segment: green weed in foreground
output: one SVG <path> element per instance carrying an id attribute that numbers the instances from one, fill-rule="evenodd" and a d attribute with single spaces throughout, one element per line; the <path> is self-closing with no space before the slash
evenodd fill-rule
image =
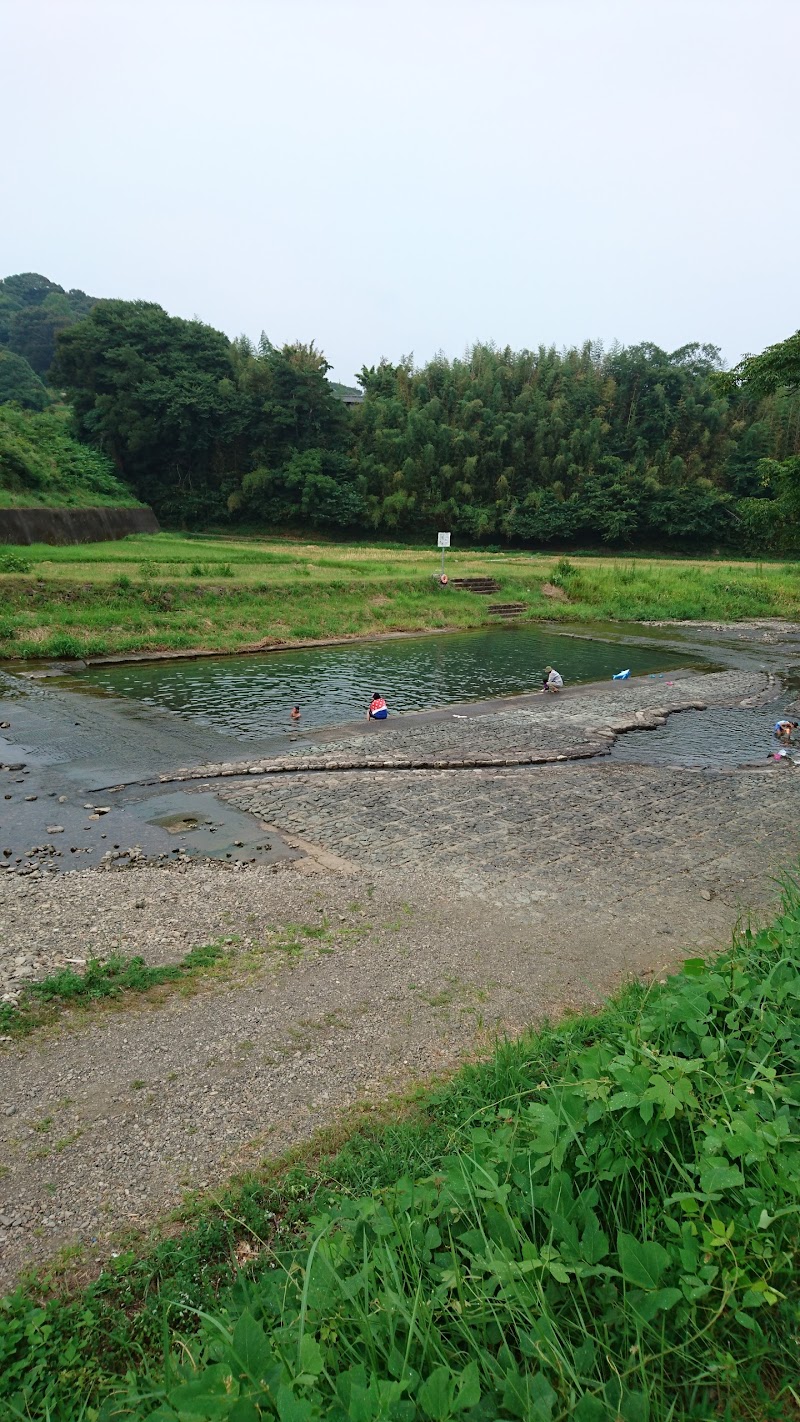
<path id="1" fill-rule="evenodd" d="M 156 966 L 147 965 L 141 956 L 129 957 L 116 953 L 105 959 L 90 959 L 83 973 L 78 973 L 72 968 L 64 968 L 29 987 L 18 1005 L 0 1003 L 0 1032 L 22 1036 L 48 1018 L 46 1009 L 58 1006 L 84 1006 L 105 998 L 117 997 L 126 992 L 144 992 L 163 984 L 180 981 L 197 972 L 214 966 L 227 954 L 222 944 L 214 943 L 193 948 L 179 963 Z"/>
<path id="2" fill-rule="evenodd" d="M 33 565 L 30 560 L 18 553 L 14 552 L 5 552 L 0 554 L 0 574 L 17 573 L 29 573 Z"/>
<path id="3" fill-rule="evenodd" d="M 711 966 L 693 959 L 661 989 L 628 988 L 599 1015 L 502 1046 L 487 1063 L 466 1070 L 428 1098 L 418 1119 L 355 1135 L 340 1154 L 310 1175 L 296 1169 L 277 1188 L 250 1182 L 144 1261 L 127 1255 L 76 1301 L 39 1306 L 23 1293 L 6 1300 L 0 1319 L 0 1395 L 9 1415 L 68 1422 L 77 1417 L 167 1420 L 225 1418 L 232 1422 L 390 1419 L 532 1419 L 537 1422 L 686 1422 L 690 1419 L 791 1418 L 798 1404 L 798 1259 L 800 1183 L 800 897 L 789 891 L 779 920 L 759 934 L 745 933 Z M 270 1237 L 253 1269 L 226 1285 L 235 1242 Z"/>

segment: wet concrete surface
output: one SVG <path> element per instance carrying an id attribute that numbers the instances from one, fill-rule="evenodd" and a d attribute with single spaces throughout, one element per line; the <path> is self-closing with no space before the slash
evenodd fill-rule
<path id="1" fill-rule="evenodd" d="M 0 869 L 32 872 L 35 868 L 63 871 L 106 863 L 112 855 L 147 858 L 189 856 L 264 863 L 299 857 L 276 833 L 266 835 L 258 819 L 233 811 L 204 789 L 166 796 L 157 774 L 187 760 L 195 764 L 207 758 L 210 746 L 219 754 L 230 751 L 230 739 L 182 721 L 177 717 L 121 700 L 79 693 L 51 681 L 39 682 L 0 671 Z M 286 737 L 254 740 L 243 747 L 246 754 L 267 755 L 285 747 Z M 198 821 L 181 829 L 158 822 L 176 813 Z"/>

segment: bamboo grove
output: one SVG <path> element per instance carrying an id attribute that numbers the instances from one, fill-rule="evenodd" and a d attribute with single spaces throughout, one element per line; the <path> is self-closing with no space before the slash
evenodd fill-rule
<path id="1" fill-rule="evenodd" d="M 735 548 L 754 553 L 790 552 L 800 540 L 800 395 L 796 336 L 726 374 L 716 347 L 692 343 L 670 353 L 652 345 L 520 350 L 478 343 L 457 359 L 439 354 L 420 367 L 410 358 L 361 369 L 358 392 L 332 383 L 326 358 L 313 343 L 275 346 L 263 335 L 257 346 L 244 337 L 233 341 L 204 323 L 174 318 L 150 302 L 99 301 L 54 332 L 55 359 L 46 377 L 51 399 L 72 408 L 72 433 L 107 456 L 112 471 L 167 522 L 186 527 L 314 528 L 351 535 L 414 539 L 446 527 L 469 543 L 552 547 Z M 54 284 L 29 281 L 33 302 Z M 13 300 L 24 303 L 23 278 L 13 278 Z M 27 403 L 11 386 L 0 397 Z"/>

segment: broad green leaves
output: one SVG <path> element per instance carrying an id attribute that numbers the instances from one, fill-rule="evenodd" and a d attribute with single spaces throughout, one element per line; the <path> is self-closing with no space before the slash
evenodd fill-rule
<path id="1" fill-rule="evenodd" d="M 670 1253 L 656 1242 L 643 1243 L 630 1235 L 620 1232 L 617 1242 L 617 1246 L 620 1269 L 626 1281 L 644 1289 L 656 1289 L 662 1276 L 670 1261 Z"/>

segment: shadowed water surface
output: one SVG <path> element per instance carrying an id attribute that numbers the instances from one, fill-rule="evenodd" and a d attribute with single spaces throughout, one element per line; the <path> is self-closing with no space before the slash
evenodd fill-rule
<path id="1" fill-rule="evenodd" d="M 564 636 L 539 627 L 520 627 L 247 655 L 88 668 L 81 677 L 113 694 L 132 698 L 175 712 L 237 738 L 293 729 L 288 714 L 295 703 L 301 706 L 303 729 L 332 725 L 362 717 L 374 690 L 386 698 L 391 712 L 409 712 L 537 690 L 546 664 L 556 666 L 567 684 L 608 679 L 624 667 L 636 674 L 661 674 L 670 669 L 699 665 L 698 655 L 683 655 L 665 647 Z"/>

